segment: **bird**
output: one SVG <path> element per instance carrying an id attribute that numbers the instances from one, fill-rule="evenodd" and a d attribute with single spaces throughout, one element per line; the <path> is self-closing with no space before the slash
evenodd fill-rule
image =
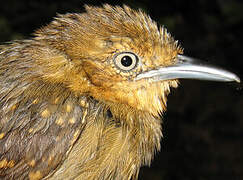
<path id="1" fill-rule="evenodd" d="M 32 180 L 47 179 L 68 179 L 96 180 L 113 179 L 121 180 L 128 179 L 137 179 L 141 166 L 150 165 L 155 155 L 160 149 L 160 143 L 162 136 L 162 121 L 161 117 L 166 110 L 167 98 L 171 88 L 178 87 L 178 79 L 195 79 L 227 82 L 232 81 L 240 82 L 240 78 L 235 74 L 191 57 L 184 55 L 182 46 L 172 36 L 165 27 L 159 25 L 141 10 L 135 10 L 126 5 L 116 6 L 105 4 L 101 6 L 85 5 L 85 12 L 79 13 L 58 14 L 48 25 L 42 27 L 35 32 L 32 38 L 21 40 L 11 41 L 0 46 L 0 179 L 28 179 Z"/>

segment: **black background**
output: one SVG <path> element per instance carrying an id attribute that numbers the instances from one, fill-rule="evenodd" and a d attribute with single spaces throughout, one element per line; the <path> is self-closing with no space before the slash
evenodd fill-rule
<path id="1" fill-rule="evenodd" d="M 155 180 L 161 179 L 166 180 L 175 179 L 186 180 L 204 179 L 237 180 L 243 179 L 243 95 L 242 84 L 210 82 L 187 80 L 182 80 L 179 88 L 171 92 L 168 101 L 168 111 L 164 115 L 162 149 L 157 155 L 150 168 L 146 167 L 142 168 L 140 175 L 140 179 Z M 48 24 L 57 13 L 76 12 L 83 12 L 83 4 L 99 5 L 106 3 L 117 5 L 126 4 L 136 9 L 141 8 L 160 24 L 165 25 L 174 37 L 181 43 L 187 55 L 200 58 L 223 67 L 236 73 L 243 79 L 243 73 L 242 69 L 243 65 L 242 49 L 243 37 L 243 2 L 239 0 L 191 0 L 185 1 L 181 0 L 155 1 L 144 0 L 136 1 L 129 0 L 123 1 L 98 1 L 66 0 L 9 0 L 1 2 L 0 11 L 0 42 L 10 41 L 16 39 L 21 39 L 30 38 L 33 31 L 42 26 Z"/>

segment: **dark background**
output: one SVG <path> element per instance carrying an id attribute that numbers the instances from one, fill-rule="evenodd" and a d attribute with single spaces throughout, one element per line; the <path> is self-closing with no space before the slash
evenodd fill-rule
<path id="1" fill-rule="evenodd" d="M 141 169 L 140 179 L 169 180 L 171 179 L 190 180 L 218 179 L 223 180 L 243 180 L 243 95 L 242 84 L 210 82 L 187 80 L 183 80 L 180 87 L 172 92 L 169 97 L 168 106 L 168 110 L 164 117 L 162 149 L 157 155 L 150 168 L 146 167 Z M 205 60 L 213 64 L 216 64 L 236 73 L 243 79 L 243 60 L 242 56 L 243 30 L 243 2 L 239 0 L 220 0 L 216 1 L 208 0 L 191 0 L 185 1 L 181 0 L 155 1 L 144 0 L 136 1 L 129 0 L 123 1 L 98 1 L 66 0 L 7 0 L 0 3 L 0 42 L 10 41 L 16 39 L 30 38 L 33 31 L 42 26 L 48 24 L 57 13 L 76 12 L 82 12 L 84 4 L 100 5 L 103 3 L 118 5 L 126 4 L 134 8 L 141 8 L 160 24 L 165 25 L 175 38 L 180 41 L 185 50 L 185 54 Z"/>

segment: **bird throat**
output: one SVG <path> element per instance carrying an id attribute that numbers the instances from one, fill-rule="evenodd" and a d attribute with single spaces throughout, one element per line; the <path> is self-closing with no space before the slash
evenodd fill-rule
<path id="1" fill-rule="evenodd" d="M 114 88 L 109 90 L 99 89 L 95 88 L 92 92 L 92 96 L 99 101 L 109 105 L 114 104 L 122 106 L 127 106 L 134 111 L 146 112 L 154 116 L 159 117 L 161 113 L 163 113 L 166 109 L 167 100 L 167 96 L 170 92 L 170 87 L 177 88 L 178 84 L 177 80 L 162 81 L 154 82 L 149 79 L 141 79 L 143 80 L 132 82 L 123 82 L 114 86 Z"/>
<path id="2" fill-rule="evenodd" d="M 129 84 L 129 88 L 126 88 L 126 84 L 124 85 L 123 86 L 125 90 L 122 90 L 122 88 L 116 88 L 120 90 L 118 92 L 114 91 L 114 95 L 107 97 L 111 98 L 111 101 L 117 104 L 122 104 L 130 106 L 130 108 L 136 111 L 146 112 L 156 117 L 159 117 L 161 113 L 163 113 L 166 109 L 167 100 L 167 96 L 170 92 L 170 87 L 176 88 L 178 86 L 178 82 L 176 80 L 159 82 L 150 82 L 150 80 L 145 79 L 138 82 L 135 82 L 134 85 Z M 116 103 L 119 102 L 121 103 Z"/>
<path id="3" fill-rule="evenodd" d="M 135 91 L 133 93 L 136 100 L 134 105 L 139 109 L 143 111 L 146 111 L 155 116 L 157 116 L 162 113 L 166 110 L 167 102 L 167 96 L 170 92 L 170 87 L 172 87 L 176 88 L 177 86 L 177 81 L 173 81 L 155 82 L 150 82 L 147 80 L 143 80 L 148 82 L 142 82 L 143 84 L 143 86 L 142 86 Z"/>

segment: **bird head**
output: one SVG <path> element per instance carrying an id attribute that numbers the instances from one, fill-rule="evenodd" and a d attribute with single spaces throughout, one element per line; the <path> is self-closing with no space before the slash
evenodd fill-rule
<path id="1" fill-rule="evenodd" d="M 114 103 L 124 105 L 156 115 L 165 110 L 166 106 L 166 97 L 170 90 L 170 87 L 177 87 L 179 78 L 188 78 L 212 80 L 225 81 L 239 81 L 238 77 L 226 71 L 206 65 L 202 65 L 202 63 L 183 55 L 183 50 L 180 46 L 167 31 L 164 27 L 159 27 L 151 18 L 141 11 L 133 10 L 126 6 L 120 7 L 116 7 L 105 5 L 102 7 L 96 7 L 86 6 L 86 13 L 60 15 L 52 22 L 48 25 L 38 30 L 35 34 L 35 40 L 49 46 L 52 50 L 44 49 L 35 54 L 38 56 L 36 63 L 43 67 L 42 78 L 46 81 L 58 83 L 62 83 L 77 95 L 84 94 L 91 96 L 100 101 L 109 104 Z"/>

